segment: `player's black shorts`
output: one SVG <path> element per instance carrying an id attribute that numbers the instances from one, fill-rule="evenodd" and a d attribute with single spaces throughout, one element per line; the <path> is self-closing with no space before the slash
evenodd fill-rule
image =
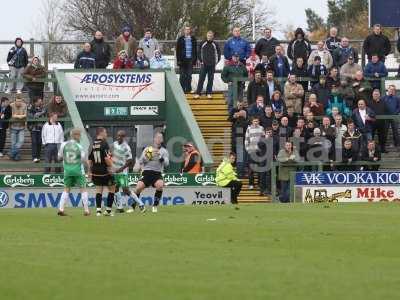
<path id="1" fill-rule="evenodd" d="M 163 179 L 162 176 L 161 172 L 159 172 L 148 170 L 146 170 L 142 172 L 142 175 L 140 179 L 145 185 L 145 187 L 150 187 L 150 186 L 154 187 L 155 184 L 158 180 Z"/>
<path id="2" fill-rule="evenodd" d="M 95 186 L 111 186 L 115 185 L 114 175 L 110 175 L 100 176 L 92 175 L 92 181 Z"/>

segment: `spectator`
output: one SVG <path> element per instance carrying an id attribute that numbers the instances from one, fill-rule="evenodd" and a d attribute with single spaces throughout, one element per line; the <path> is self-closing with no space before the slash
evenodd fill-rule
<path id="1" fill-rule="evenodd" d="M 347 121 L 347 130 L 343 135 L 343 139 L 347 140 L 351 140 L 352 144 L 352 149 L 358 153 L 361 149 L 361 140 L 362 136 L 358 129 L 355 126 L 354 122 L 351 119 Z"/>
<path id="2" fill-rule="evenodd" d="M 280 163 L 279 166 L 279 173 L 278 178 L 280 182 L 280 201 L 287 204 L 290 200 L 290 196 L 289 192 L 290 190 L 289 183 L 290 177 L 290 173 L 296 171 L 296 166 L 293 166 L 293 164 L 299 161 L 300 157 L 298 152 L 293 146 L 292 142 L 288 141 L 285 144 L 284 149 L 281 149 L 278 154 L 277 159 Z"/>
<path id="3" fill-rule="evenodd" d="M 132 30 L 129 26 L 125 26 L 122 28 L 122 32 L 120 36 L 116 39 L 115 44 L 115 53 L 120 53 L 121 50 L 125 50 L 129 58 L 132 58 L 136 52 L 137 45 L 137 41 L 136 40 L 133 36 L 132 34 Z"/>
<path id="4" fill-rule="evenodd" d="M 321 132 L 321 136 L 327 138 L 332 144 L 334 141 L 336 136 L 336 132 L 335 128 L 331 127 L 331 120 L 328 116 L 324 116 L 322 119 L 322 123 L 320 127 Z"/>
<path id="5" fill-rule="evenodd" d="M 362 99 L 361 98 L 358 102 L 358 108 L 354 109 L 353 112 L 352 118 L 354 122 L 354 123 L 359 130 L 363 137 L 362 144 L 366 145 L 367 141 L 372 139 L 372 134 L 373 124 L 375 121 L 375 113 L 373 110 L 366 106 L 366 101 Z"/>
<path id="6" fill-rule="evenodd" d="M 62 118 L 66 116 L 67 112 L 68 111 L 67 106 L 61 95 L 55 95 L 50 103 L 48 104 L 47 109 L 48 116 L 53 113 L 56 113 L 58 118 Z"/>
<path id="7" fill-rule="evenodd" d="M 150 67 L 150 63 L 148 58 L 144 55 L 144 52 L 142 48 L 138 47 L 136 50 L 136 52 L 133 58 L 134 66 L 134 68 L 139 69 L 147 69 Z"/>
<path id="8" fill-rule="evenodd" d="M 373 32 L 365 39 L 363 46 L 364 51 L 368 58 L 368 60 L 371 60 L 373 55 L 377 55 L 380 61 L 384 63 L 386 57 L 391 51 L 391 44 L 388 38 L 382 33 L 382 29 L 380 24 L 375 24 L 373 28 Z"/>
<path id="9" fill-rule="evenodd" d="M 329 74 L 326 79 L 326 84 L 329 90 L 332 90 L 332 88 L 339 88 L 341 83 L 340 81 L 338 69 L 337 67 L 333 67 L 329 70 Z"/>
<path id="10" fill-rule="evenodd" d="M 139 42 L 139 47 L 143 49 L 144 51 L 145 56 L 149 58 L 153 57 L 154 54 L 156 50 L 160 50 L 159 44 L 157 40 L 158 39 L 153 38 L 152 34 L 152 30 L 150 28 L 146 28 L 148 29 L 145 29 L 144 36 Z"/>
<path id="11" fill-rule="evenodd" d="M 266 81 L 267 88 L 266 93 L 266 103 L 268 103 L 271 101 L 273 93 L 276 91 L 282 92 L 282 90 L 281 86 L 278 82 L 278 81 L 274 79 L 274 75 L 273 71 L 269 71 L 267 72 Z"/>
<path id="12" fill-rule="evenodd" d="M 318 102 L 322 104 L 325 109 L 328 105 L 330 97 L 330 91 L 326 83 L 326 78 L 322 76 L 321 76 L 319 80 L 319 83 L 314 85 L 315 86 L 311 89 L 311 93 L 315 94 L 317 96 Z"/>
<path id="13" fill-rule="evenodd" d="M 375 141 L 373 140 L 369 140 L 367 144 L 367 147 L 362 151 L 361 156 L 361 160 L 367 162 L 376 163 L 381 160 L 381 155 L 380 151 L 376 148 Z M 372 165 L 366 165 L 362 167 L 361 166 L 361 170 L 366 171 L 378 171 L 379 169 L 379 164 L 374 164 Z"/>
<path id="14" fill-rule="evenodd" d="M 274 91 L 272 95 L 271 104 L 272 109 L 275 116 L 279 119 L 282 115 L 286 114 L 287 110 L 285 102 L 282 98 L 282 95 L 280 91 Z"/>
<path id="15" fill-rule="evenodd" d="M 310 94 L 308 101 L 308 106 L 310 110 L 313 114 L 315 116 L 323 116 L 324 114 L 324 108 L 323 104 L 319 103 L 317 98 L 316 94 Z M 304 114 L 304 111 L 303 112 Z"/>
<path id="16" fill-rule="evenodd" d="M 340 46 L 333 53 L 333 58 L 335 62 L 336 66 L 341 67 L 347 62 L 349 57 L 352 56 L 355 63 L 357 64 L 358 62 L 358 50 L 350 46 L 348 38 L 344 37 L 343 36 Z"/>
<path id="17" fill-rule="evenodd" d="M 307 145 L 304 138 L 304 132 L 302 132 L 302 129 L 298 127 L 296 127 L 293 132 L 293 136 L 292 136 L 291 140 L 293 143 L 295 149 L 299 149 L 298 150 L 300 157 L 301 158 L 302 158 L 306 157 L 307 151 L 308 146 Z"/>
<path id="18" fill-rule="evenodd" d="M 256 100 L 253 104 L 250 105 L 248 111 L 249 117 L 261 117 L 264 113 L 265 100 L 263 96 L 261 95 L 257 95 Z"/>
<path id="19" fill-rule="evenodd" d="M 111 60 L 111 48 L 109 44 L 104 41 L 103 34 L 101 31 L 96 31 L 94 38 L 90 44 L 91 46 L 91 50 L 94 54 L 95 59 L 96 59 L 95 63 L 95 67 L 97 68 L 104 69 L 108 66 Z"/>
<path id="20" fill-rule="evenodd" d="M 28 123 L 28 128 L 31 133 L 32 146 L 32 159 L 34 163 L 39 163 L 41 156 L 41 151 L 42 141 L 41 134 L 43 123 L 35 121 L 35 122 Z M 38 119 L 46 116 L 46 109 L 43 104 L 43 100 L 40 98 L 36 98 L 33 103 L 29 110 L 28 114 L 30 118 L 34 119 Z"/>
<path id="21" fill-rule="evenodd" d="M 288 126 L 292 128 L 295 128 L 297 123 L 298 117 L 298 113 L 297 115 L 294 111 L 294 108 L 292 106 L 288 106 L 290 107 L 287 107 L 287 113 L 286 117 L 288 118 Z"/>
<path id="22" fill-rule="evenodd" d="M 275 49 L 275 55 L 274 55 L 270 58 L 270 62 L 271 68 L 274 72 L 274 76 L 280 78 L 284 78 L 288 76 L 290 72 L 290 67 L 288 59 L 284 54 L 284 53 L 283 49 L 281 45 L 277 45 Z"/>
<path id="23" fill-rule="evenodd" d="M 341 79 L 340 85 L 339 86 L 337 90 L 337 92 L 341 98 L 342 98 L 345 100 L 347 107 L 351 108 L 349 109 L 354 109 L 356 105 L 355 100 L 355 95 L 354 91 L 352 87 L 349 83 L 347 79 Z"/>
<path id="24" fill-rule="evenodd" d="M 234 54 L 231 61 L 228 64 L 224 66 L 221 74 L 221 78 L 224 82 L 228 84 L 228 112 L 233 108 L 233 95 L 234 97 L 233 82 L 234 78 L 248 77 L 247 68 L 240 62 L 239 58 L 239 54 Z M 241 101 L 243 94 L 244 86 L 244 82 L 238 82 L 237 90 L 238 100 Z"/>
<path id="25" fill-rule="evenodd" d="M 260 159 L 260 165 L 259 163 L 260 173 L 260 196 L 267 196 L 271 195 L 271 171 L 272 163 L 274 159 L 274 142 L 272 128 L 268 127 L 265 131 L 265 136 L 261 137 L 258 143 L 258 148 L 259 150 L 258 155 Z"/>
<path id="26" fill-rule="evenodd" d="M 26 67 L 23 73 L 24 80 L 27 80 L 26 86 L 28 89 L 29 94 L 30 102 L 33 103 L 35 99 L 39 98 L 43 99 L 44 86 L 44 82 L 39 82 L 47 77 L 46 71 L 43 65 L 41 65 L 40 60 L 37 56 L 32 58 L 32 62 Z"/>
<path id="27" fill-rule="evenodd" d="M 335 132 L 331 127 L 327 127 L 324 125 L 320 128 L 313 128 L 313 136 L 308 140 L 307 160 L 309 161 L 328 162 L 332 162 L 334 158 L 333 144 L 332 143 L 331 136 L 326 133 L 327 132 L 323 133 L 322 129 L 326 128 L 330 132 Z M 327 123 L 331 120 L 326 117 L 325 122 Z M 324 168 L 324 170 L 328 170 L 330 168 Z M 325 134 L 325 136 L 322 135 Z"/>
<path id="28" fill-rule="evenodd" d="M 332 117 L 332 110 L 335 106 L 338 110 L 340 114 L 346 117 L 346 118 L 351 116 L 351 112 L 350 108 L 347 107 L 346 103 L 343 98 L 339 94 L 337 89 L 336 88 L 332 90 L 332 93 L 326 109 L 326 113 L 327 115 Z"/>
<path id="29" fill-rule="evenodd" d="M 298 57 L 302 57 L 304 61 L 306 63 L 311 52 L 311 44 L 308 39 L 305 38 L 305 34 L 302 28 L 297 28 L 294 34 L 295 37 L 289 42 L 287 53 L 289 58 L 293 61 L 295 61 Z"/>
<path id="30" fill-rule="evenodd" d="M 259 161 L 257 153 L 259 151 L 258 147 L 258 143 L 260 139 L 264 134 L 264 128 L 260 125 L 260 121 L 258 116 L 254 116 L 251 121 L 251 125 L 249 125 L 246 131 L 245 138 L 245 148 L 248 156 L 249 166 L 249 188 L 250 190 L 254 189 L 255 182 L 254 173 L 258 171 L 258 167 Z M 258 182 L 260 182 L 260 175 L 258 172 Z"/>
<path id="31" fill-rule="evenodd" d="M 285 84 L 284 90 L 284 94 L 286 107 L 291 106 L 294 108 L 294 112 L 300 114 L 301 114 L 302 110 L 302 102 L 304 94 L 304 90 L 302 86 L 296 82 L 296 76 L 292 74 L 291 74 L 288 79 L 288 80 Z"/>
<path id="32" fill-rule="evenodd" d="M 12 112 L 9 99 L 7 97 L 3 97 L 1 98 L 0 109 L 0 158 L 4 156 L 4 146 L 5 146 L 7 130 L 9 126 L 9 120 L 12 116 Z"/>
<path id="33" fill-rule="evenodd" d="M 192 89 L 191 85 L 192 81 L 192 77 L 193 67 L 197 62 L 197 42 L 196 38 L 192 34 L 192 30 L 190 26 L 185 26 L 184 30 L 184 34 L 177 39 L 176 48 L 176 56 L 177 64 L 180 70 L 180 83 L 185 94 L 186 93 L 190 93 Z"/>
<path id="34" fill-rule="evenodd" d="M 311 80 L 311 84 L 312 88 L 314 85 L 319 83 L 319 78 L 322 76 L 326 77 L 328 74 L 326 67 L 322 64 L 321 63 L 321 59 L 319 56 L 315 56 L 313 64 L 308 67 L 308 74 L 313 80 L 312 82 Z"/>
<path id="35" fill-rule="evenodd" d="M 154 55 L 150 60 L 150 68 L 153 69 L 168 69 L 171 67 L 170 64 L 167 59 L 163 56 L 162 55 L 160 50 L 156 50 L 154 51 Z"/>
<path id="36" fill-rule="evenodd" d="M 336 27 L 331 27 L 329 33 L 327 40 L 325 41 L 326 47 L 333 57 L 334 50 L 335 51 L 340 46 L 341 40 L 337 35 L 338 35 L 338 31 Z"/>
<path id="37" fill-rule="evenodd" d="M 269 104 L 270 105 L 266 105 L 264 109 L 264 113 L 261 115 L 260 120 L 261 126 L 264 128 L 268 128 L 272 127 L 272 122 L 273 122 L 275 118 L 272 108 L 273 107 Z"/>
<path id="38" fill-rule="evenodd" d="M 195 98 L 199 98 L 201 93 L 203 89 L 203 85 L 206 77 L 207 76 L 208 81 L 206 89 L 207 98 L 212 99 L 212 94 L 214 77 L 216 66 L 221 58 L 221 51 L 219 46 L 214 40 L 214 34 L 212 31 L 208 31 L 206 40 L 200 43 L 199 48 L 199 59 L 201 66 L 198 84 L 196 93 Z"/>
<path id="39" fill-rule="evenodd" d="M 380 89 L 381 85 L 380 77 L 381 78 L 386 77 L 388 76 L 388 72 L 386 68 L 384 63 L 381 61 L 379 61 L 379 59 L 378 55 L 374 54 L 371 56 L 371 60 L 366 64 L 364 72 L 364 75 L 369 78 L 376 78 L 379 80 L 372 81 L 371 84 L 373 89 Z"/>
<path id="40" fill-rule="evenodd" d="M 249 58 L 251 53 L 251 49 L 250 45 L 248 41 L 241 37 L 240 28 L 238 27 L 234 27 L 232 31 L 233 36 L 227 40 L 224 46 L 224 56 L 226 60 L 231 60 L 233 55 L 235 54 L 239 55 L 240 60 L 243 64 L 247 64 L 246 63 L 247 58 Z"/>
<path id="41" fill-rule="evenodd" d="M 245 176 L 245 167 L 247 164 L 247 155 L 244 147 L 245 135 L 249 122 L 248 114 L 246 106 L 248 102 L 244 101 L 237 103 L 237 107 L 231 110 L 229 116 L 229 120 L 232 124 L 232 131 L 231 129 L 232 137 L 232 150 L 236 153 L 238 157 L 237 162 L 237 168 L 240 179 Z"/>
<path id="42" fill-rule="evenodd" d="M 299 79 L 300 78 L 305 78 L 309 76 L 308 71 L 307 65 L 304 61 L 302 57 L 298 57 L 293 65 L 291 73 L 292 74 L 297 75 L 295 76 Z M 308 81 L 304 81 L 304 79 L 303 80 L 299 82 L 303 87 L 304 91 L 308 91 Z"/>
<path id="43" fill-rule="evenodd" d="M 261 60 L 263 56 L 267 56 L 265 57 L 270 58 L 275 54 L 275 48 L 278 44 L 279 46 L 279 42 L 276 38 L 272 37 L 272 30 L 269 28 L 265 28 L 264 31 L 264 37 L 260 38 L 257 42 L 255 46 L 255 51 Z"/>
<path id="44" fill-rule="evenodd" d="M 83 51 L 80 52 L 77 57 L 75 61 L 74 68 L 77 69 L 94 69 L 96 66 L 96 57 L 94 53 L 92 52 L 90 43 L 85 43 L 83 47 Z"/>
<path id="45" fill-rule="evenodd" d="M 396 89 L 395 85 L 389 85 L 387 95 L 385 95 L 382 99 L 385 105 L 385 110 L 388 115 L 399 115 L 400 113 L 400 99 L 396 94 Z M 386 132 L 388 132 L 390 126 L 392 130 L 393 139 L 395 148 L 400 146 L 399 125 L 399 121 L 396 119 L 391 119 L 386 121 L 387 127 Z"/>
<path id="46" fill-rule="evenodd" d="M 254 48 L 252 48 L 250 57 L 246 60 L 246 68 L 248 72 L 250 79 L 253 79 L 254 77 L 255 70 L 256 66 L 260 63 L 260 59 L 259 58 L 256 54 L 254 50 Z"/>
<path id="47" fill-rule="evenodd" d="M 361 66 L 354 62 L 354 58 L 353 56 L 349 56 L 346 63 L 340 68 L 340 78 L 343 80 L 354 80 L 357 72 L 362 71 L 362 70 Z"/>
<path id="48" fill-rule="evenodd" d="M 189 142 L 183 145 L 184 159 L 185 157 L 185 159 L 182 165 L 181 173 L 197 174 L 202 172 L 203 166 L 201 156 L 197 149 L 194 147 L 192 143 Z"/>
<path id="49" fill-rule="evenodd" d="M 12 47 L 8 53 L 7 59 L 7 63 L 10 69 L 10 79 L 13 80 L 15 79 L 20 80 L 22 79 L 22 75 L 25 68 L 28 64 L 28 56 L 26 51 L 23 45 L 23 40 L 19 37 L 15 39 L 15 46 Z M 22 82 L 11 82 L 6 92 L 9 93 L 16 87 L 17 93 L 21 93 L 24 83 Z"/>
<path id="50" fill-rule="evenodd" d="M 347 126 L 343 124 L 343 119 L 342 115 L 338 114 L 337 116 L 336 114 L 334 121 L 336 122 L 330 127 L 334 128 L 335 132 L 336 139 L 339 140 L 340 145 L 342 142 L 342 138 L 344 134 L 347 130 Z"/>
<path id="51" fill-rule="evenodd" d="M 355 96 L 355 99 L 360 100 L 358 99 L 363 99 L 368 102 L 372 99 L 371 98 L 372 88 L 369 82 L 370 81 L 365 80 L 364 76 L 362 72 L 363 71 L 358 71 L 355 76 L 355 78 L 352 85 Z"/>
<path id="52" fill-rule="evenodd" d="M 372 138 L 373 140 L 376 132 L 378 134 L 378 138 L 380 151 L 382 153 L 387 153 L 386 148 L 386 120 L 384 119 L 378 119 L 373 123 L 372 134 Z M 372 95 L 372 101 L 369 102 L 368 105 L 374 112 L 376 116 L 384 116 L 387 114 L 386 110 L 385 103 L 381 98 L 380 90 L 378 89 L 374 89 Z"/>
<path id="53" fill-rule="evenodd" d="M 62 142 L 64 142 L 64 134 L 63 129 L 61 125 L 58 121 L 58 115 L 55 113 L 49 113 L 49 119 L 44 125 L 42 129 L 42 143 L 44 147 L 45 153 L 45 161 L 47 164 L 54 163 L 58 163 L 58 150 Z M 46 173 L 51 173 L 51 167 L 46 167 L 44 171 Z M 61 169 L 57 167 L 55 170 L 56 173 L 60 173 Z"/>
<path id="54" fill-rule="evenodd" d="M 262 95 L 264 99 L 264 102 L 269 102 L 269 100 L 267 97 L 267 92 L 268 90 L 266 84 L 263 79 L 261 74 L 258 70 L 255 74 L 254 80 L 251 81 L 248 86 L 247 91 L 247 100 L 250 106 L 254 103 L 256 102 L 256 100 L 257 96 Z"/>
<path id="55" fill-rule="evenodd" d="M 357 167 L 352 163 L 357 162 L 358 158 L 358 152 L 353 149 L 351 139 L 346 139 L 343 144 L 342 155 L 341 162 L 345 165 L 338 166 L 337 170 L 342 171 L 355 171 Z"/>
<path id="56" fill-rule="evenodd" d="M 237 199 L 240 193 L 242 186 L 241 182 L 238 178 L 234 168 L 236 157 L 235 153 L 231 152 L 228 158 L 224 159 L 217 169 L 216 172 L 216 182 L 217 186 L 224 187 L 229 187 L 231 190 L 231 203 L 236 204 L 238 203 Z"/>
<path id="57" fill-rule="evenodd" d="M 289 126 L 289 117 L 287 116 L 283 116 L 280 120 L 279 134 L 280 140 L 284 139 L 285 140 L 292 136 L 292 127 Z M 293 108 L 291 107 L 287 107 L 288 111 Z"/>
<path id="58" fill-rule="evenodd" d="M 129 59 L 127 54 L 126 50 L 121 50 L 116 58 L 113 63 L 113 69 L 132 69 L 133 67 L 133 63 L 131 59 Z"/>
<path id="59" fill-rule="evenodd" d="M 257 64 L 255 68 L 255 72 L 260 71 L 262 75 L 262 77 L 266 77 L 267 71 L 272 70 L 268 57 L 269 56 L 264 55 L 261 57 L 261 61 Z"/>
<path id="60" fill-rule="evenodd" d="M 11 142 L 11 146 L 10 159 L 16 161 L 20 160 L 21 158 L 20 154 L 20 150 L 24 142 L 25 134 L 26 123 L 27 113 L 27 106 L 23 100 L 21 96 L 17 95 L 15 101 L 11 104 L 12 116 L 10 128 Z"/>
<path id="61" fill-rule="evenodd" d="M 330 69 L 333 65 L 333 59 L 331 53 L 330 54 L 329 50 L 325 49 L 325 45 L 324 41 L 319 41 L 317 44 L 317 49 L 313 50 L 310 55 L 308 59 L 308 65 L 312 65 L 314 61 L 315 57 L 319 56 L 321 59 L 321 64 L 325 66 L 326 66 L 327 69 Z"/>

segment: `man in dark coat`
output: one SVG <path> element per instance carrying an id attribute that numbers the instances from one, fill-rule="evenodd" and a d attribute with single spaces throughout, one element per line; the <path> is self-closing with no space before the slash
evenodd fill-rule
<path id="1" fill-rule="evenodd" d="M 302 28 L 297 28 L 295 32 L 295 38 L 289 43 L 287 53 L 289 58 L 293 61 L 295 61 L 298 57 L 302 57 L 304 61 L 308 61 L 308 58 L 311 52 L 311 44 L 309 40 L 305 38 L 305 34 Z"/>
<path id="2" fill-rule="evenodd" d="M 390 40 L 382 33 L 382 29 L 380 24 L 376 24 L 373 28 L 373 33 L 368 36 L 365 40 L 363 46 L 364 51 L 367 55 L 368 56 L 368 60 L 371 60 L 372 55 L 377 54 L 379 58 L 380 61 L 385 62 L 385 59 L 387 55 L 391 52 L 391 47 Z"/>
<path id="3" fill-rule="evenodd" d="M 96 60 L 95 64 L 97 69 L 98 68 L 102 68 L 100 69 L 106 68 L 110 62 L 111 58 L 111 49 L 110 45 L 105 42 L 103 36 L 102 32 L 98 31 L 97 31 L 94 38 L 90 44 L 91 44 L 91 51 L 95 54 Z"/>
<path id="4" fill-rule="evenodd" d="M 251 81 L 248 86 L 247 91 L 247 100 L 249 105 L 251 105 L 256 102 L 256 99 L 258 95 L 262 95 L 264 98 L 264 102 L 269 102 L 269 99 L 267 99 L 267 87 L 261 75 L 261 72 L 257 71 L 256 70 L 254 80 Z"/>
<path id="5" fill-rule="evenodd" d="M 272 30 L 269 28 L 265 28 L 264 33 L 265 36 L 259 39 L 256 44 L 255 47 L 255 52 L 259 57 L 261 61 L 262 57 L 263 56 L 267 56 L 268 58 L 272 57 L 275 53 L 275 48 L 278 44 L 279 46 L 279 42 L 276 38 L 272 37 Z"/>
<path id="6" fill-rule="evenodd" d="M 191 85 L 192 81 L 192 77 L 193 67 L 197 61 L 197 42 L 196 38 L 192 35 L 192 31 L 190 26 L 185 26 L 184 30 L 184 34 L 178 38 L 176 46 L 176 56 L 177 64 L 180 69 L 180 83 L 185 94 L 186 93 L 190 93 L 192 89 Z"/>

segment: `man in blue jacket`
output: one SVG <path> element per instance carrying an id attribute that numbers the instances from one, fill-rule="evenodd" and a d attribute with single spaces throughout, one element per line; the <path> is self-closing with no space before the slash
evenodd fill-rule
<path id="1" fill-rule="evenodd" d="M 246 60 L 250 57 L 251 52 L 251 48 L 249 42 L 241 37 L 240 34 L 240 28 L 238 27 L 234 27 L 232 33 L 233 33 L 233 37 L 229 38 L 225 44 L 224 47 L 224 56 L 226 60 L 231 60 L 234 53 L 238 53 L 240 61 L 244 64 L 246 64 Z"/>
<path id="2" fill-rule="evenodd" d="M 96 67 L 96 58 L 95 54 L 91 51 L 91 44 L 89 43 L 85 43 L 83 49 L 78 55 L 75 61 L 74 68 L 77 69 L 95 69 Z"/>
<path id="3" fill-rule="evenodd" d="M 384 63 L 383 62 L 379 60 L 379 58 L 377 54 L 373 54 L 371 58 L 371 61 L 366 64 L 364 72 L 365 77 L 370 78 L 376 78 L 379 80 L 373 81 L 371 82 L 372 88 L 375 89 L 380 89 L 380 86 L 381 82 L 379 79 L 383 77 L 386 77 L 388 74 L 387 68 L 386 68 Z"/>
<path id="4" fill-rule="evenodd" d="M 386 113 L 389 115 L 399 115 L 400 113 L 400 99 L 396 94 L 396 89 L 395 85 L 389 85 L 387 95 L 382 98 L 386 108 Z M 399 126 L 399 121 L 397 120 L 387 120 L 386 124 L 387 126 L 387 130 L 388 130 L 390 126 L 392 129 L 392 133 L 395 147 L 399 147 L 400 145 Z"/>

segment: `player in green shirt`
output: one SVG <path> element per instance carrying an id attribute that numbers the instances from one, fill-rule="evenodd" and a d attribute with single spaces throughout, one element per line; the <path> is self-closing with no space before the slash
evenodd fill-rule
<path id="1" fill-rule="evenodd" d="M 66 201 L 68 200 L 70 191 L 75 186 L 79 186 L 84 209 L 84 216 L 89 216 L 90 214 L 88 203 L 88 193 L 86 189 L 86 181 L 84 167 L 83 163 L 86 163 L 86 155 L 80 143 L 81 133 L 81 129 L 74 128 L 71 132 L 69 141 L 62 143 L 58 153 L 59 160 L 63 160 L 64 176 L 64 190 L 61 196 L 59 207 L 58 216 L 64 216 L 68 215 L 64 211 Z"/>

